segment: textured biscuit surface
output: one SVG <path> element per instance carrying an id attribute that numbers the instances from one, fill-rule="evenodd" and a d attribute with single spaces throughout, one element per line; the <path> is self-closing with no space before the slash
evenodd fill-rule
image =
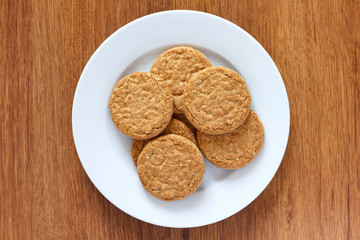
<path id="1" fill-rule="evenodd" d="M 221 135 L 211 135 L 198 131 L 197 134 L 197 138 L 200 149 L 208 160 L 215 165 L 221 168 L 230 169 L 238 169 L 248 164 L 255 158 L 262 148 L 264 140 L 264 129 L 262 124 L 256 113 L 251 109 L 250 112 L 244 123 L 237 129 L 233 132 Z"/>
<path id="2" fill-rule="evenodd" d="M 137 166 L 137 164 L 138 158 L 143 149 L 147 143 L 149 143 L 151 139 L 141 140 L 133 139 L 131 150 L 131 155 L 135 166 Z"/>
<path id="3" fill-rule="evenodd" d="M 203 158 L 198 148 L 189 140 L 184 137 L 172 134 L 168 134 L 157 138 L 147 144 L 139 156 L 137 170 L 140 180 L 144 188 L 154 196 L 163 200 L 170 201 L 182 199 L 190 195 L 196 191 L 201 184 L 205 170 Z"/>
<path id="4" fill-rule="evenodd" d="M 174 134 L 179 135 L 185 137 L 195 144 L 196 146 L 197 144 L 196 139 L 194 134 L 186 124 L 181 121 L 177 119 L 173 118 L 164 130 L 165 131 L 161 132 L 159 136 L 165 135 L 168 134 Z M 133 159 L 135 166 L 137 166 L 137 163 L 138 157 L 145 146 L 150 140 L 149 139 L 143 140 L 138 140 L 134 139 L 132 144 L 131 151 L 131 155 Z"/>
<path id="5" fill-rule="evenodd" d="M 197 129 L 192 125 L 186 117 L 185 114 L 173 114 L 173 118 L 175 118 L 181 121 L 187 125 L 196 136 L 196 133 Z"/>
<path id="6" fill-rule="evenodd" d="M 170 134 L 174 134 L 179 135 L 185 137 L 195 144 L 196 146 L 197 144 L 195 136 L 189 127 L 183 122 L 175 118 L 173 118 L 161 134 L 163 135 Z"/>
<path id="7" fill-rule="evenodd" d="M 200 52 L 190 47 L 181 46 L 169 49 L 163 53 L 156 59 L 151 68 L 150 73 L 154 74 L 158 76 L 168 85 L 172 92 L 174 99 L 174 113 L 183 113 L 183 102 L 182 97 L 185 86 L 187 82 L 192 76 L 195 73 L 207 67 L 210 67 L 211 65 L 210 61 Z"/>
<path id="8" fill-rule="evenodd" d="M 161 84 L 156 80 L 157 76 L 144 72 L 138 72 L 129 75 L 121 79 L 115 86 L 111 95 L 109 105 L 111 116 L 114 123 L 119 130 L 126 135 L 135 139 L 149 139 L 159 134 L 167 125 L 171 119 L 173 110 L 173 99 L 169 89 Z"/>
<path id="9" fill-rule="evenodd" d="M 239 127 L 245 120 L 250 110 L 251 97 L 246 84 L 242 77 L 236 72 L 227 68 L 218 66 L 214 66 L 205 69 L 193 75 L 186 86 L 184 93 L 184 112 L 188 120 L 199 130 L 206 133 L 215 135 L 227 133 L 232 131 Z"/>

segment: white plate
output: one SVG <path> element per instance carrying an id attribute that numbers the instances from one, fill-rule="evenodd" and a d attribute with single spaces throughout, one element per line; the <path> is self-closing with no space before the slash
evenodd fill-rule
<path id="1" fill-rule="evenodd" d="M 96 51 L 87 63 L 80 78 L 74 97 L 72 119 L 74 141 L 81 162 L 90 179 L 101 193 L 118 208 L 136 218 L 153 224 L 170 227 L 195 227 L 217 222 L 238 212 L 254 200 L 267 186 L 275 174 L 280 164 L 287 145 L 290 121 L 288 98 L 281 76 L 272 59 L 257 41 L 238 26 L 222 18 L 201 12 L 180 10 L 160 12 L 140 18 L 122 27 L 109 37 Z M 205 174 L 203 182 L 197 192 L 182 201 L 166 202 L 155 198 L 144 190 L 138 178 L 136 170 L 130 155 L 131 139 L 119 132 L 112 122 L 108 107 L 109 98 L 113 87 L 120 78 L 135 71 L 148 71 L 156 57 L 165 50 L 176 45 L 187 45 L 197 48 L 207 56 L 213 65 L 225 66 L 236 70 L 244 77 L 252 96 L 252 107 L 257 113 L 264 124 L 265 132 L 265 141 L 262 151 L 252 163 L 241 169 L 232 171 L 217 168 L 205 160 Z"/>

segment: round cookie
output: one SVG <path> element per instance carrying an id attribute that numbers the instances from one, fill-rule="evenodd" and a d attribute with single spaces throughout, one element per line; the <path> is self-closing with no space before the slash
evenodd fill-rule
<path id="1" fill-rule="evenodd" d="M 239 73 L 227 68 L 218 66 L 214 66 L 205 69 L 197 73 L 191 78 L 186 86 L 184 93 L 184 112 L 187 118 L 195 128 L 205 133 L 215 135 L 227 133 L 232 131 L 239 127 L 245 120 L 250 110 L 251 98 L 249 91 L 245 82 Z"/>
<path id="2" fill-rule="evenodd" d="M 255 158 L 262 148 L 264 140 L 264 129 L 262 124 L 256 113 L 251 109 L 250 112 L 244 123 L 237 129 L 233 132 L 221 135 L 211 135 L 198 131 L 197 134 L 198 145 L 205 156 L 211 163 L 221 168 L 230 169 L 238 169 L 250 163 Z"/>
<path id="3" fill-rule="evenodd" d="M 157 81 L 157 76 L 144 72 L 138 72 L 126 76 L 117 83 L 113 89 L 110 99 L 109 106 L 112 119 L 115 125 L 121 132 L 130 137 L 136 139 L 148 139 L 156 136 L 165 129 L 171 119 L 173 110 L 173 99 L 170 90 L 165 86 Z"/>
<path id="4" fill-rule="evenodd" d="M 184 114 L 173 114 L 173 118 L 175 118 L 181 121 L 187 125 L 196 136 L 196 133 L 197 129 L 191 124 Z"/>
<path id="5" fill-rule="evenodd" d="M 171 48 L 160 55 L 154 62 L 149 72 L 160 77 L 160 79 L 168 85 L 171 90 L 172 94 L 174 98 L 174 113 L 183 113 L 183 99 L 182 95 L 187 82 L 192 76 L 195 73 L 207 67 L 210 67 L 211 65 L 210 61 L 201 52 L 190 47 L 181 46 L 179 47 Z"/>
<path id="6" fill-rule="evenodd" d="M 168 134 L 174 134 L 179 135 L 185 137 L 195 144 L 196 146 L 197 144 L 196 139 L 194 134 L 193 133 L 187 125 L 181 121 L 177 119 L 173 118 L 167 126 L 161 134 L 160 132 L 160 136 Z M 131 151 L 131 155 L 133 159 L 135 166 L 137 166 L 137 163 L 138 157 L 145 146 L 150 140 L 149 139 L 145 140 L 138 140 L 134 139 L 132 144 Z"/>
<path id="7" fill-rule="evenodd" d="M 168 201 L 180 200 L 194 193 L 198 188 L 202 181 L 205 169 L 203 158 L 198 148 L 191 141 L 184 137 L 172 134 L 169 134 L 155 139 L 147 144 L 139 156 L 137 170 L 140 180 L 144 188 L 157 198 Z"/>

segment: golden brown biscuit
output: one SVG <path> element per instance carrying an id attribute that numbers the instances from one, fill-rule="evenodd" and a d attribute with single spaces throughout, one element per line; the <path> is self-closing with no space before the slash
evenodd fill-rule
<path id="1" fill-rule="evenodd" d="M 175 118 L 173 118 L 168 125 L 160 135 L 173 134 L 179 135 L 185 137 L 195 144 L 196 146 L 197 144 L 195 136 L 189 127 L 183 122 Z"/>
<path id="2" fill-rule="evenodd" d="M 164 130 L 159 136 L 160 136 L 168 134 L 174 134 L 179 135 L 185 137 L 195 144 L 196 146 L 197 144 L 196 139 L 194 134 L 193 133 L 187 125 L 181 121 L 177 119 L 173 118 L 168 125 Z M 138 157 L 145 146 L 150 140 L 149 139 L 145 140 L 138 140 L 134 139 L 132 144 L 131 153 L 135 166 L 137 166 L 137 163 Z"/>
<path id="3" fill-rule="evenodd" d="M 140 180 L 144 188 L 157 198 L 167 201 L 180 200 L 190 195 L 196 191 L 201 184 L 205 170 L 203 157 L 196 145 L 186 138 L 178 135 L 169 134 L 156 138 L 147 144 L 139 156 L 137 170 Z"/>
<path id="4" fill-rule="evenodd" d="M 250 110 L 251 97 L 246 84 L 242 77 L 236 72 L 227 68 L 218 66 L 214 66 L 205 69 L 193 75 L 186 86 L 184 93 L 184 112 L 188 120 L 199 130 L 205 133 L 214 135 L 227 133 L 232 131 L 239 127 L 245 120 Z"/>
<path id="5" fill-rule="evenodd" d="M 201 52 L 190 47 L 181 46 L 179 47 L 171 48 L 163 53 L 156 59 L 151 68 L 150 73 L 154 74 L 160 77 L 160 79 L 168 85 L 172 92 L 174 99 L 174 113 L 183 113 L 183 108 L 182 97 L 185 86 L 187 82 L 192 76 L 195 73 L 207 67 L 211 66 L 210 62 Z"/>
<path id="6" fill-rule="evenodd" d="M 256 113 L 251 109 L 250 112 L 246 120 L 240 127 L 233 132 L 221 135 L 211 135 L 198 131 L 197 134 L 198 145 L 205 156 L 211 163 L 221 168 L 230 169 L 238 169 L 248 164 L 255 158 L 262 148 L 264 140 L 264 129 L 262 124 Z"/>
<path id="7" fill-rule="evenodd" d="M 196 136 L 196 133 L 197 129 L 192 125 L 186 117 L 185 114 L 173 114 L 173 118 L 175 118 L 181 121 L 187 125 L 192 131 Z"/>
<path id="8" fill-rule="evenodd" d="M 115 86 L 111 95 L 109 105 L 111 116 L 114 123 L 119 130 L 126 135 L 132 138 L 139 139 L 148 139 L 157 135 L 165 129 L 171 119 L 173 110 L 173 99 L 170 90 L 155 79 L 159 78 L 149 73 L 143 72 L 138 72 L 129 75 L 121 79 Z"/>

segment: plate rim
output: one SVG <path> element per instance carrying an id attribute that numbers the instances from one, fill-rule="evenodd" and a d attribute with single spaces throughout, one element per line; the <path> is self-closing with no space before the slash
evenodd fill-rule
<path id="1" fill-rule="evenodd" d="M 257 40 L 242 28 L 234 23 L 228 20 L 213 14 L 200 11 L 190 10 L 168 10 L 166 11 L 162 11 L 149 14 L 133 20 L 119 28 L 103 41 L 90 57 L 87 62 L 79 78 L 74 95 L 72 109 L 72 130 L 74 143 L 77 154 L 81 164 L 86 174 L 92 183 L 96 188 L 106 199 L 108 201 L 121 211 L 135 218 L 147 223 L 163 227 L 178 228 L 189 228 L 209 225 L 226 219 L 238 213 L 245 208 L 257 198 L 267 187 L 275 176 L 280 166 L 285 154 L 289 140 L 291 119 L 290 118 L 290 107 L 289 100 L 285 84 L 280 72 L 275 63 L 269 54 Z M 107 197 L 100 189 L 86 170 L 83 162 L 80 157 L 75 135 L 74 122 L 74 111 L 76 103 L 76 99 L 78 99 L 80 85 L 84 82 L 84 75 L 88 70 L 90 63 L 99 53 L 116 35 L 137 23 L 152 17 L 169 14 L 186 14 L 188 13 L 202 15 L 206 15 L 217 19 L 218 20 L 231 25 L 241 31 L 254 43 L 259 47 L 266 57 L 270 59 L 274 66 L 282 81 L 280 81 L 285 92 L 287 111 L 288 126 L 286 128 L 286 142 L 281 152 L 281 159 L 276 167 L 276 170 L 270 179 L 265 179 L 268 181 L 264 181 L 264 186 L 260 192 L 251 200 L 248 202 L 238 210 L 223 218 L 217 220 L 195 225 L 184 225 L 180 226 L 176 225 L 156 223 L 145 219 L 141 216 L 136 216 L 121 208 Z"/>

